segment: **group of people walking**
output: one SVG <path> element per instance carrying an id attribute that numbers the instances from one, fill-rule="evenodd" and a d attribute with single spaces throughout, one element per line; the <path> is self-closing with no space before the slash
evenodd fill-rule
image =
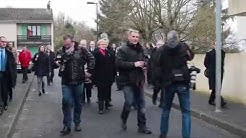
<path id="1" fill-rule="evenodd" d="M 38 84 L 38 88 L 39 94 L 41 97 L 41 92 L 45 94 L 45 84 L 42 77 L 46 76 L 47 78 L 47 84 L 50 85 L 53 81 L 55 64 L 54 63 L 55 56 L 54 52 L 52 52 L 50 44 L 46 46 L 44 45 L 39 46 L 38 52 L 35 54 L 33 58 L 31 52 L 27 49 L 26 45 L 22 47 L 22 50 L 18 51 L 17 51 L 12 42 L 8 42 L 6 37 L 2 36 L 0 38 L 0 115 L 2 115 L 4 110 L 8 110 L 8 102 L 11 102 L 13 98 L 13 87 L 14 89 L 16 85 L 17 73 L 17 65 L 20 65 L 23 75 L 22 79 L 22 83 L 26 83 L 28 80 L 28 72 L 34 71 L 37 76 Z"/>
<path id="2" fill-rule="evenodd" d="M 168 33 L 166 41 L 162 40 L 158 40 L 156 44 L 152 46 L 151 52 L 148 52 L 139 42 L 139 32 L 131 29 L 128 33 L 128 39 L 125 44 L 117 48 L 115 44 L 109 47 L 109 41 L 106 37 L 101 39 L 96 43 L 92 40 L 87 48 L 87 40 L 82 40 L 78 43 L 74 41 L 72 36 L 68 35 L 64 36 L 64 45 L 55 53 L 53 52 L 50 45 L 40 45 L 36 54 L 32 57 L 30 51 L 24 46 L 17 59 L 12 49 L 6 49 L 7 45 L 7 41 L 5 37 L 0 37 L 0 116 L 7 107 L 6 99 L 12 100 L 12 88 L 14 88 L 16 83 L 16 63 L 20 60 L 23 74 L 22 82 L 24 83 L 28 81 L 27 73 L 32 60 L 33 65 L 32 69 L 37 77 L 38 91 L 39 96 L 46 93 L 45 86 L 44 77 L 47 77 L 47 85 L 53 84 L 54 69 L 59 68 L 58 76 L 61 78 L 62 94 L 62 100 L 63 122 L 64 126 L 61 132 L 64 135 L 71 133 L 72 119 L 75 126 L 75 131 L 81 131 L 81 118 L 82 106 L 86 100 L 89 105 L 91 102 L 91 90 L 95 85 L 97 89 L 98 107 L 98 113 L 103 114 L 105 110 L 109 110 L 112 105 L 111 88 L 117 77 L 117 83 L 123 91 L 125 100 L 120 117 L 122 123 L 121 126 L 123 130 L 127 130 L 127 121 L 133 105 L 137 111 L 138 133 L 149 134 L 153 132 L 147 128 L 146 118 L 145 114 L 146 110 L 146 105 L 144 93 L 144 87 L 146 74 L 152 78 L 147 80 L 154 84 L 152 101 L 155 106 L 157 102 L 158 93 L 161 92 L 159 108 L 162 108 L 162 112 L 160 130 L 160 138 L 166 138 L 168 131 L 169 116 L 174 96 L 176 92 L 179 99 L 182 116 L 182 137 L 189 138 L 191 134 L 190 99 L 190 71 L 186 63 L 194 58 L 194 54 L 187 44 L 179 40 L 179 35 L 175 30 Z M 215 78 L 211 74 L 214 69 L 211 62 L 214 58 L 214 54 L 210 52 L 206 56 L 204 64 L 209 70 L 209 79 Z M 212 91 L 209 104 L 214 105 L 214 81 L 210 80 L 209 83 Z M 222 106 L 226 104 L 222 98 Z M 72 109 L 74 110 L 72 118 Z"/>

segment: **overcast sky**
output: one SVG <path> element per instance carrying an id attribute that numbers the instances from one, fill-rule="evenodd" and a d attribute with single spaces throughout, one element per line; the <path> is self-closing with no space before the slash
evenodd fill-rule
<path id="1" fill-rule="evenodd" d="M 96 6 L 94 5 L 87 5 L 87 2 L 89 1 L 94 2 L 98 2 L 99 0 L 51 0 L 51 7 L 53 10 L 55 16 L 57 16 L 59 12 L 61 12 L 68 16 L 77 21 L 84 21 L 87 25 L 91 27 L 96 28 L 96 22 L 95 24 L 96 14 Z M 0 0 L 0 7 L 4 7 L 23 8 L 46 8 L 47 4 L 49 0 Z M 223 0 L 223 7 L 227 7 L 228 5 L 228 0 Z M 229 23 L 231 27 L 232 25 L 233 31 L 235 27 L 235 24 L 233 23 Z"/>
<path id="2" fill-rule="evenodd" d="M 96 2 L 98 2 L 98 0 L 51 0 L 51 7 L 53 10 L 54 15 L 57 16 L 59 12 L 61 12 L 68 16 L 77 21 L 84 21 L 87 25 L 91 27 L 96 28 L 96 25 L 94 21 L 96 18 L 96 6 L 94 5 L 89 5 L 85 4 L 89 1 Z M 46 8 L 47 4 L 49 0 L 0 0 L 0 6 L 1 8 L 5 7 L 22 8 Z"/>

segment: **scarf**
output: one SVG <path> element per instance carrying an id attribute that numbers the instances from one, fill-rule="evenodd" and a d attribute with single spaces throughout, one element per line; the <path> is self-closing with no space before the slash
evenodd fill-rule
<path id="1" fill-rule="evenodd" d="M 74 51 L 75 50 L 74 45 L 69 48 L 65 50 L 65 52 L 67 55 L 71 55 Z"/>
<path id="2" fill-rule="evenodd" d="M 104 56 L 106 56 L 106 49 L 99 48 L 99 52 Z"/>

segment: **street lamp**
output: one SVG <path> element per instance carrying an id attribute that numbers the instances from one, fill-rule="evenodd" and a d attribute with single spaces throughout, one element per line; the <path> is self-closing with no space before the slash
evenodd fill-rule
<path id="1" fill-rule="evenodd" d="M 98 21 L 99 19 L 98 14 L 99 16 L 98 9 L 98 3 L 94 2 L 87 2 L 87 4 L 95 4 L 96 6 L 96 15 L 97 13 L 96 20 L 96 24 L 97 24 L 96 29 L 97 35 L 96 33 L 97 41 L 98 41 L 99 27 Z"/>

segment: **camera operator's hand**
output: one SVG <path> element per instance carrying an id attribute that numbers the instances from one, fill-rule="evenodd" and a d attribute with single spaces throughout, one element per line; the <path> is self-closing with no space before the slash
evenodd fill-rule
<path id="1" fill-rule="evenodd" d="M 87 72 L 85 72 L 85 77 L 89 78 L 90 76 L 91 78 L 91 74 Z"/>
<path id="2" fill-rule="evenodd" d="M 142 68 L 143 71 L 147 71 L 147 67 L 145 66 L 143 67 Z"/>
<path id="3" fill-rule="evenodd" d="M 56 61 L 55 63 L 57 66 L 61 66 L 59 62 L 60 61 Z"/>
<path id="4" fill-rule="evenodd" d="M 145 62 L 143 61 L 138 61 L 134 63 L 135 67 L 142 67 L 140 68 L 144 67 Z"/>

